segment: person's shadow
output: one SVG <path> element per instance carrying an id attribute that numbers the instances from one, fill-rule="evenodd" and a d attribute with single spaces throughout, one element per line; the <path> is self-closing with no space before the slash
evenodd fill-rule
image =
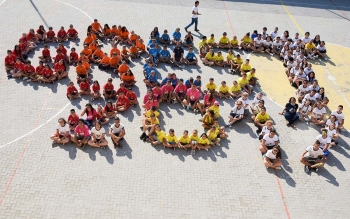
<path id="1" fill-rule="evenodd" d="M 123 147 L 119 148 L 117 146 L 116 151 L 116 156 L 121 157 L 125 156 L 129 158 L 130 159 L 132 159 L 132 150 L 128 142 L 125 139 L 119 142 L 119 144 Z"/>

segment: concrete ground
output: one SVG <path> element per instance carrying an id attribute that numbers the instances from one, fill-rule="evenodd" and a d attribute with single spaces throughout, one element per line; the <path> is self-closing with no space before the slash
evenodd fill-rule
<path id="1" fill-rule="evenodd" d="M 267 111 L 274 121 L 283 151 L 283 169 L 278 171 L 268 170 L 264 167 L 258 148 L 259 144 L 253 124 L 248 118 L 228 131 L 229 139 L 221 141 L 221 146 L 191 156 L 189 151 L 165 149 L 159 146 L 155 148 L 139 140 L 142 109 L 137 107 L 121 114 L 121 121 L 126 127 L 126 136 L 122 149 L 100 149 L 88 148 L 83 152 L 72 144 L 52 147 L 49 137 L 54 132 L 58 117 L 67 117 L 73 107 L 79 114 L 90 98 L 69 102 L 65 96 L 68 78 L 52 85 L 29 83 L 18 80 L 7 80 L 5 72 L 0 76 L 0 92 L 2 100 L 0 119 L 2 123 L 0 138 L 0 218 L 207 218 L 347 218 L 350 211 L 347 205 L 350 193 L 349 187 L 349 132 L 343 131 L 340 135 L 340 145 L 330 150 L 327 165 L 317 173 L 306 174 L 299 160 L 306 147 L 312 144 L 319 133 L 319 127 L 298 122 L 296 130 L 286 127 L 284 118 L 278 114 L 294 91 L 289 85 L 284 75 L 282 66 L 276 57 L 241 53 L 245 57 L 250 57 L 252 66 L 256 68 L 260 84 L 250 98 L 254 98 L 256 92 L 261 91 L 265 93 Z M 325 41 L 330 59 L 326 61 L 312 61 L 316 75 L 330 99 L 329 110 L 334 110 L 338 104 L 343 104 L 345 115 L 350 115 L 349 100 L 349 80 L 347 76 L 350 56 L 349 40 L 350 3 L 346 1 L 326 0 L 315 1 L 305 0 L 280 1 L 276 0 L 230 1 L 207 0 L 200 3 L 199 33 L 194 33 L 196 47 L 201 36 L 215 33 L 217 39 L 225 30 L 231 39 L 234 34 L 240 39 L 245 33 L 267 26 L 269 32 L 276 26 L 282 31 L 287 30 L 291 33 L 310 31 L 311 35 L 320 34 Z M 176 27 L 184 28 L 190 20 L 192 1 L 148 0 L 121 1 L 117 0 L 63 0 L 42 1 L 36 0 L 0 0 L 1 30 L 0 51 L 4 59 L 7 49 L 12 49 L 21 33 L 40 25 L 53 26 L 56 31 L 59 27 L 74 24 L 83 39 L 87 27 L 95 17 L 102 23 L 125 25 L 146 40 L 155 25 L 161 30 L 168 29 L 171 34 Z M 161 105 L 161 124 L 165 132 L 174 127 L 176 135 L 180 136 L 184 129 L 204 132 L 199 121 L 200 115 L 185 111 L 180 105 Z M 218 86 L 223 79 L 230 85 L 238 77 L 228 74 L 228 70 L 205 67 L 201 63 L 199 67 L 186 67 L 181 71 L 162 64 L 158 68 L 163 79 L 170 71 L 185 79 L 201 75 L 204 83 L 213 76 Z M 142 65 L 145 61 L 141 60 L 130 64 L 138 82 L 135 90 L 141 103 L 146 88 L 142 82 Z M 220 124 L 224 125 L 234 101 L 219 99 L 221 111 Z M 95 66 L 92 77 L 104 83 L 111 74 L 99 71 Z M 82 48 L 82 41 L 65 43 L 66 48 L 76 47 L 79 52 Z M 29 58 L 36 66 L 41 47 Z M 75 80 L 74 68 L 69 70 L 69 78 Z M 119 84 L 119 79 L 113 75 L 115 87 Z M 103 50 L 108 52 L 111 45 L 105 45 Z M 50 44 L 52 54 L 57 44 Z M 350 120 L 346 118 L 346 129 L 350 126 Z M 0 69 L 4 69 L 2 61 Z"/>

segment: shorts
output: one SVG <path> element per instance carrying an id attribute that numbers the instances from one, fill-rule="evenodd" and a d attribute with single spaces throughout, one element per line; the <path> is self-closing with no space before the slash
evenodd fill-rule
<path id="1" fill-rule="evenodd" d="M 220 132 L 219 134 L 217 134 L 216 138 L 222 138 L 220 136 Z"/>
<path id="2" fill-rule="evenodd" d="M 97 120 L 102 123 L 106 121 L 107 120 L 103 117 Z"/>
<path id="3" fill-rule="evenodd" d="M 264 46 L 265 51 L 267 49 L 271 49 L 271 47 Z"/>
<path id="4" fill-rule="evenodd" d="M 196 101 L 190 101 L 190 105 L 193 106 L 194 105 Z"/>
<path id="5" fill-rule="evenodd" d="M 64 138 L 65 136 L 61 134 L 57 135 L 58 134 L 54 134 L 55 137 Z M 70 138 L 72 136 L 68 135 L 67 138 Z"/>
<path id="6" fill-rule="evenodd" d="M 232 117 L 237 119 L 241 116 L 238 114 L 232 113 L 231 111 L 230 116 L 232 116 Z M 240 120 L 236 120 L 239 121 L 243 119 L 239 119 Z"/>
<path id="7" fill-rule="evenodd" d="M 185 93 L 183 92 L 177 92 L 177 95 L 180 97 L 184 97 L 185 95 Z"/>
<path id="8" fill-rule="evenodd" d="M 181 57 L 175 57 L 175 59 L 178 63 L 181 59 Z"/>
<path id="9" fill-rule="evenodd" d="M 119 134 L 121 133 L 112 133 L 116 136 L 119 137 Z M 125 139 L 123 138 L 123 137 L 119 139 L 121 140 Z"/>
<path id="10" fill-rule="evenodd" d="M 197 144 L 197 141 L 191 141 L 191 144 Z"/>
<path id="11" fill-rule="evenodd" d="M 326 53 L 326 50 L 320 51 L 322 50 L 318 51 L 323 54 Z"/>
<path id="12" fill-rule="evenodd" d="M 180 142 L 181 145 L 187 145 L 187 143 Z"/>
<path id="13" fill-rule="evenodd" d="M 176 143 L 174 142 L 168 142 L 170 145 L 174 145 Z"/>
<path id="14" fill-rule="evenodd" d="M 78 140 L 83 140 L 84 136 L 80 135 L 77 135 L 76 138 Z"/>
<path id="15" fill-rule="evenodd" d="M 199 144 L 202 146 L 208 146 L 205 144 Z"/>
<path id="16" fill-rule="evenodd" d="M 186 57 L 187 61 L 192 62 L 196 60 L 194 59 L 187 59 Z"/>
<path id="17" fill-rule="evenodd" d="M 87 75 L 83 75 L 82 73 L 82 75 L 78 74 L 78 77 L 83 78 L 83 79 L 87 77 Z"/>
<path id="18" fill-rule="evenodd" d="M 275 145 L 271 146 L 266 146 L 268 150 L 274 149 L 273 148 Z"/>
<path id="19" fill-rule="evenodd" d="M 105 91 L 107 95 L 111 95 L 113 91 Z"/>

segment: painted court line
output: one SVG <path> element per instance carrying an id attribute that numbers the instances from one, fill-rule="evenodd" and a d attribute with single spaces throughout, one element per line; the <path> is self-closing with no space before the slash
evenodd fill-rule
<path id="1" fill-rule="evenodd" d="M 3 0 L 0 4 L 0 7 L 5 1 L 7 0 Z"/>
<path id="2" fill-rule="evenodd" d="M 59 0 L 55 0 L 55 1 L 65 4 L 78 10 L 82 13 L 86 15 L 84 16 L 87 16 L 92 22 L 93 20 L 91 16 L 90 16 L 85 12 L 79 8 L 75 6 L 65 2 Z"/>
<path id="3" fill-rule="evenodd" d="M 230 18 L 229 15 L 225 2 L 226 1 L 222 1 L 222 2 L 224 6 L 225 11 L 228 18 L 229 22 L 232 32 L 233 36 L 234 35 L 234 31 L 232 23 Z"/>

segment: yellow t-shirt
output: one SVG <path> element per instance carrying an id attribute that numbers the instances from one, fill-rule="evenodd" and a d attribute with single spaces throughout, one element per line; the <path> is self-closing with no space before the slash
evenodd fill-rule
<path id="1" fill-rule="evenodd" d="M 230 42 L 231 45 L 238 45 L 238 40 L 236 39 L 237 40 L 232 39 Z"/>
<path id="2" fill-rule="evenodd" d="M 156 130 L 155 132 L 157 136 L 157 139 L 161 142 L 163 142 L 163 139 L 167 137 L 166 136 L 165 132 L 161 130 L 159 131 Z"/>
<path id="3" fill-rule="evenodd" d="M 254 77 L 255 77 L 255 72 L 253 75 L 250 71 L 248 74 L 247 72 L 247 79 L 249 80 Z"/>
<path id="4" fill-rule="evenodd" d="M 198 134 L 197 136 L 194 136 L 192 133 L 190 136 L 191 141 L 197 141 L 198 143 L 199 138 Z"/>
<path id="5" fill-rule="evenodd" d="M 215 91 L 215 90 L 217 87 L 215 83 L 211 84 L 210 83 L 210 82 L 206 84 L 206 88 L 210 91 Z"/>
<path id="6" fill-rule="evenodd" d="M 146 119 L 148 120 L 148 123 L 149 121 L 151 125 L 159 124 L 159 121 L 157 117 L 155 120 L 153 120 L 150 118 Z"/>
<path id="7" fill-rule="evenodd" d="M 152 113 L 155 114 L 156 117 L 158 117 L 160 113 L 157 111 L 152 112 L 151 110 L 148 110 L 145 115 L 146 117 L 150 118 Z"/>
<path id="8" fill-rule="evenodd" d="M 208 44 L 214 43 L 215 42 L 215 38 L 209 38 L 207 41 Z"/>
<path id="9" fill-rule="evenodd" d="M 217 135 L 215 131 L 213 132 L 212 133 L 209 129 L 207 132 L 207 137 L 208 135 L 209 140 L 213 141 L 214 140 L 217 138 Z"/>
<path id="10" fill-rule="evenodd" d="M 228 54 L 226 55 L 227 61 L 230 61 L 236 59 L 234 58 L 234 54 L 230 54 L 232 55 Z"/>
<path id="11" fill-rule="evenodd" d="M 241 87 L 245 85 L 249 84 L 249 80 L 247 78 L 245 79 L 242 77 L 240 77 L 237 81 L 237 82 Z"/>
<path id="12" fill-rule="evenodd" d="M 166 137 L 167 142 L 175 142 L 173 143 L 178 142 L 178 140 L 176 136 L 175 135 L 171 136 L 169 133 Z"/>
<path id="13" fill-rule="evenodd" d="M 307 43 L 305 46 L 307 49 L 312 50 L 317 47 L 314 45 L 316 44 L 311 43 Z"/>
<path id="14" fill-rule="evenodd" d="M 204 41 L 203 38 L 202 40 L 200 40 L 199 44 L 199 48 L 202 47 L 206 42 L 207 44 L 207 40 Z"/>
<path id="15" fill-rule="evenodd" d="M 220 61 L 218 62 L 224 61 L 224 57 L 221 55 L 222 56 L 215 55 L 214 57 L 215 61 Z"/>
<path id="16" fill-rule="evenodd" d="M 242 70 L 245 71 L 250 71 L 251 69 L 251 65 L 247 64 L 242 64 L 241 67 Z"/>
<path id="17" fill-rule="evenodd" d="M 213 110 L 215 114 L 216 117 L 219 117 L 220 115 L 220 107 L 218 106 L 212 105 L 209 109 L 209 110 Z"/>
<path id="18" fill-rule="evenodd" d="M 217 128 L 215 129 L 216 137 L 220 132 L 220 127 L 218 126 L 214 126 Z"/>
<path id="19" fill-rule="evenodd" d="M 210 143 L 209 139 L 207 138 L 205 139 L 199 138 L 198 143 L 202 145 L 209 145 Z"/>
<path id="20" fill-rule="evenodd" d="M 266 112 L 265 115 L 263 115 L 260 113 L 258 113 L 256 117 L 256 119 L 257 119 L 261 122 L 266 122 L 270 117 Z"/>
<path id="21" fill-rule="evenodd" d="M 243 40 L 244 43 L 251 43 L 252 41 L 253 40 L 249 37 L 244 37 Z"/>
<path id="22" fill-rule="evenodd" d="M 238 83 L 237 86 L 232 85 L 230 88 L 231 93 L 232 92 L 236 92 L 241 91 L 241 87 Z"/>
<path id="23" fill-rule="evenodd" d="M 188 137 L 186 139 L 183 135 L 179 138 L 179 142 L 183 144 L 189 144 L 191 140 L 190 136 L 186 136 Z"/>
<path id="24" fill-rule="evenodd" d="M 240 59 L 236 58 L 235 57 L 234 62 L 237 64 L 242 64 L 243 63 L 243 59 L 241 57 Z"/>
<path id="25" fill-rule="evenodd" d="M 227 93 L 229 91 L 229 87 L 227 86 L 223 87 L 225 86 L 220 86 L 219 88 L 219 92 L 223 93 Z"/>
<path id="26" fill-rule="evenodd" d="M 220 39 L 220 43 L 224 44 L 228 44 L 229 42 L 229 38 L 227 37 L 221 37 Z"/>
<path id="27" fill-rule="evenodd" d="M 212 56 L 210 52 L 208 52 L 205 57 L 207 60 L 211 61 L 215 59 L 215 55 Z"/>

